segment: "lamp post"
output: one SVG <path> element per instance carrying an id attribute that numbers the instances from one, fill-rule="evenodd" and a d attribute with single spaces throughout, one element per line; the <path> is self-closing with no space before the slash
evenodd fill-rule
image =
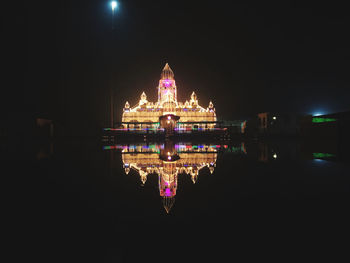
<path id="1" fill-rule="evenodd" d="M 113 47 L 114 33 L 114 13 L 118 6 L 118 4 L 116 1 L 112 1 L 111 3 L 112 13 L 112 23 L 111 42 L 111 49 L 112 57 L 111 55 L 112 60 L 111 67 L 111 74 L 110 93 L 110 127 L 113 128 L 114 128 L 114 100 L 113 95 L 114 97 L 113 90 L 113 75 L 114 55 Z M 112 176 L 112 166 L 114 157 L 113 150 L 110 155 L 110 173 Z M 113 138 L 113 143 L 114 141 L 114 136 Z"/>
<path id="2" fill-rule="evenodd" d="M 114 111 L 113 86 L 113 63 L 114 61 L 113 50 L 112 51 L 112 61 L 111 72 L 112 72 L 110 88 L 110 127 L 113 128 L 114 128 Z M 112 1 L 111 3 L 112 13 L 112 49 L 113 49 L 113 39 L 114 23 L 114 13 L 118 6 L 118 4 L 116 1 Z"/>

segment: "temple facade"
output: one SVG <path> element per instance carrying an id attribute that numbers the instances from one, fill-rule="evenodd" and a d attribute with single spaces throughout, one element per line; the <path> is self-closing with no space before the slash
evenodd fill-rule
<path id="1" fill-rule="evenodd" d="M 178 128 L 213 128 L 217 119 L 214 106 L 211 100 L 207 108 L 205 108 L 199 105 L 197 96 L 194 91 L 189 100 L 182 102 L 178 102 L 177 97 L 177 89 L 174 77 L 174 74 L 167 62 L 164 68 L 163 68 L 157 89 L 158 91 L 158 98 L 157 102 L 152 102 L 148 101 L 145 92 L 142 93 L 138 104 L 133 107 L 131 107 L 127 101 L 123 110 L 122 122 L 123 128 L 154 128 L 163 127 L 170 124 L 173 128 L 177 127 Z"/>

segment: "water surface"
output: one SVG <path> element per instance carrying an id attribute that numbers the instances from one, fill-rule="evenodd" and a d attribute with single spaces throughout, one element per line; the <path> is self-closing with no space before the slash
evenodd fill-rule
<path id="1" fill-rule="evenodd" d="M 314 244 L 320 250 L 335 244 L 340 248 L 347 243 L 339 241 L 349 233 L 349 216 L 350 168 L 347 160 L 337 146 L 326 142 L 323 146 L 292 140 L 264 142 L 260 141 L 230 142 L 116 142 L 112 143 L 87 140 L 66 140 L 62 141 L 36 143 L 18 142 L 2 144 L 1 150 L 4 167 L 8 168 L 4 174 L 6 189 L 6 202 L 13 227 L 12 242 L 17 242 L 20 251 L 31 257 L 35 256 L 38 261 L 57 262 L 65 261 L 122 262 L 151 259 L 156 261 L 209 259 L 214 260 L 243 256 L 248 259 L 258 254 L 265 258 L 278 258 L 270 249 L 286 252 L 283 256 L 312 253 Z"/>

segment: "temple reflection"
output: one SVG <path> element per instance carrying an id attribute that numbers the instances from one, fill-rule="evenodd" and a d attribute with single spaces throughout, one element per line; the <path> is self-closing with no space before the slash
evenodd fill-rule
<path id="1" fill-rule="evenodd" d="M 121 157 L 124 170 L 127 175 L 131 170 L 135 170 L 140 178 L 141 185 L 145 185 L 147 178 L 150 174 L 157 174 L 159 191 L 166 212 L 169 213 L 174 204 L 178 185 L 178 176 L 182 174 L 189 176 L 193 183 L 196 184 L 200 171 L 206 169 L 213 175 L 217 160 L 220 155 L 232 154 L 236 156 L 243 156 L 247 157 L 247 145 L 243 142 L 231 142 L 229 143 L 221 141 L 217 144 L 210 142 L 203 143 L 185 142 L 175 142 L 171 140 L 166 140 L 162 142 L 153 143 L 148 141 L 131 143 L 127 141 L 123 144 L 109 145 L 103 146 L 103 150 L 117 150 L 121 152 Z M 258 153 L 255 148 L 250 146 L 249 149 Z"/>
<path id="2" fill-rule="evenodd" d="M 158 174 L 159 193 L 163 200 L 163 206 L 168 214 L 174 204 L 176 195 L 178 174 L 186 174 L 190 176 L 193 183 L 197 182 L 199 171 L 205 168 L 209 169 L 210 173 L 213 173 L 216 165 L 219 145 L 213 145 L 205 144 L 193 145 L 190 143 L 175 143 L 169 140 L 162 144 L 156 144 L 121 145 L 117 145 L 116 148 L 122 149 L 122 156 L 123 166 L 127 175 L 132 169 L 138 172 L 142 184 L 145 184 L 149 174 Z"/>
<path id="3" fill-rule="evenodd" d="M 130 141 L 123 144 L 109 145 L 102 146 L 104 150 L 117 150 L 121 155 L 122 163 L 125 173 L 129 174 L 132 169 L 139 176 L 141 185 L 145 185 L 150 174 L 157 174 L 159 193 L 162 199 L 163 205 L 168 214 L 174 205 L 177 192 L 178 180 L 178 175 L 188 176 L 196 185 L 200 171 L 206 169 L 212 174 L 216 167 L 217 160 L 229 160 L 238 163 L 244 160 L 247 164 L 254 163 L 257 161 L 265 163 L 295 160 L 299 158 L 310 160 L 318 159 L 334 160 L 337 156 L 335 152 L 329 151 L 325 147 L 315 149 L 312 147 L 306 149 L 293 141 L 280 142 L 248 141 L 243 142 L 237 141 L 216 141 L 218 144 L 211 142 L 202 143 L 186 142 L 175 142 L 171 140 L 167 140 L 162 142 L 152 143 L 147 141 L 131 143 Z M 114 163 L 112 155 L 113 151 L 111 153 L 111 164 Z"/>

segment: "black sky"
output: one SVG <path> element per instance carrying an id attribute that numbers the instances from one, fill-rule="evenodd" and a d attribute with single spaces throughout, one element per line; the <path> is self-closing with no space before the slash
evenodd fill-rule
<path id="1" fill-rule="evenodd" d="M 219 117 L 228 118 L 244 118 L 256 113 L 266 111 L 288 111 L 310 113 L 317 111 L 329 112 L 350 110 L 349 72 L 350 42 L 348 35 L 350 22 L 346 7 L 337 1 L 256 1 L 119 1 L 120 7 L 115 16 L 115 31 L 112 33 L 111 14 L 109 1 L 95 1 L 17 2 L 3 8 L 3 62 L 6 68 L 3 80 L 2 113 L 47 114 L 67 125 L 74 127 L 99 127 L 105 125 L 108 118 L 107 98 L 110 85 L 114 87 L 117 117 L 119 121 L 126 99 L 133 105 L 137 102 L 142 91 L 146 92 L 150 100 L 156 100 L 156 88 L 162 68 L 167 61 L 174 71 L 180 100 L 188 99 L 193 89 L 197 93 L 201 104 L 206 106 L 212 98 Z"/>

